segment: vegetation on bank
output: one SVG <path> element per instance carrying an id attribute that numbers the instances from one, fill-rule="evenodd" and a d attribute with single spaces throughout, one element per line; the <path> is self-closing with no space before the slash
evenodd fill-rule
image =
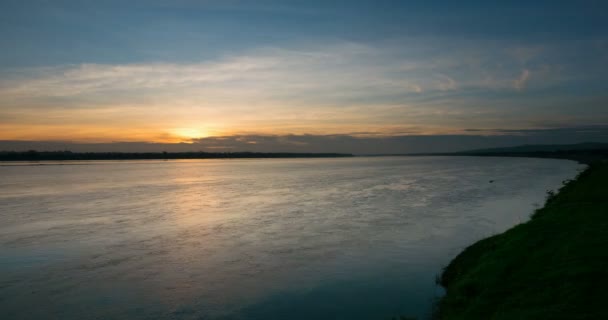
<path id="1" fill-rule="evenodd" d="M 480 241 L 467 248 L 448 265 L 439 281 L 446 289 L 446 294 L 439 302 L 436 315 L 438 319 L 608 319 L 608 308 L 606 304 L 608 281 L 608 162 L 600 161 L 592 164 L 574 180 L 565 182 L 558 194 L 549 193 L 545 206 L 537 210 L 530 221 L 519 225 L 503 233 Z"/>
<path id="2" fill-rule="evenodd" d="M 130 153 L 118 152 L 88 152 L 80 153 L 68 151 L 39 151 L 31 150 L 22 152 L 14 151 L 0 151 L 0 161 L 25 161 L 66 160 L 126 160 L 149 159 L 229 159 L 252 158 L 318 158 L 341 157 L 352 157 L 352 154 L 330 153 L 272 153 L 250 152 L 220 152 L 216 153 L 206 152 L 137 152 Z"/>

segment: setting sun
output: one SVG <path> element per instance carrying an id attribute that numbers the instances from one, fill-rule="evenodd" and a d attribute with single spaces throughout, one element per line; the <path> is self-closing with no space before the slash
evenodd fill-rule
<path id="1" fill-rule="evenodd" d="M 207 132 L 201 129 L 191 128 L 179 128 L 171 130 L 173 131 L 170 132 L 177 137 L 177 138 L 188 141 L 188 142 L 193 139 L 203 138 L 208 136 Z"/>

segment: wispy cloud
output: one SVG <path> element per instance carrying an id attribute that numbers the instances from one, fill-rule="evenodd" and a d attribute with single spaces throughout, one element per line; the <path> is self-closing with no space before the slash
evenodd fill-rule
<path id="1" fill-rule="evenodd" d="M 496 98 L 512 94 L 513 88 L 531 93 L 561 86 L 574 76 L 571 68 L 560 67 L 562 60 L 544 47 L 505 46 L 493 43 L 469 43 L 447 42 L 437 46 L 437 41 L 413 38 L 388 42 L 380 47 L 351 42 L 293 48 L 264 47 L 194 63 L 83 64 L 13 70 L 0 80 L 0 121 L 8 130 L 1 132 L 4 138 L 28 138 L 35 135 L 63 138 L 58 127 L 73 128 L 86 125 L 86 130 L 63 131 L 65 135 L 84 140 L 83 134 L 109 139 L 114 135 L 131 132 L 133 140 L 148 134 L 153 140 L 166 139 L 173 132 L 202 132 L 206 135 L 249 133 L 280 133 L 343 134 L 362 131 L 389 134 L 416 129 L 419 134 L 436 134 L 453 133 L 470 126 L 492 126 L 510 117 L 512 126 L 519 126 L 516 113 L 526 108 L 534 110 L 541 104 L 533 99 L 522 103 L 512 98 Z M 538 59 L 552 62 L 537 63 Z M 529 82 L 534 73 L 534 83 Z"/>
<path id="2" fill-rule="evenodd" d="M 519 77 L 515 80 L 514 79 L 513 85 L 515 89 L 519 90 L 523 90 L 525 87 L 528 80 L 530 76 L 530 71 L 527 69 L 523 69 Z"/>
<path id="3" fill-rule="evenodd" d="M 425 92 L 487 88 L 491 89 L 523 88 L 531 72 L 529 68 L 524 69 L 513 83 L 508 67 L 521 67 L 519 53 L 509 60 L 492 61 L 501 53 L 499 47 L 478 47 L 474 55 L 470 55 L 471 48 L 441 48 L 434 48 L 428 56 L 402 46 L 390 46 L 378 48 L 356 43 L 343 43 L 337 45 L 301 50 L 289 50 L 270 47 L 257 49 L 234 56 L 226 56 L 220 59 L 198 63 L 150 63 L 113 65 L 103 64 L 85 64 L 24 70 L 0 81 L 0 99 L 56 98 L 67 97 L 76 99 L 101 94 L 118 93 L 116 101 L 135 100 L 149 94 L 161 96 L 170 92 L 176 92 L 176 96 L 198 98 L 203 96 L 208 100 L 222 96 L 239 96 L 261 98 L 280 98 L 314 96 L 320 101 L 332 102 L 357 98 L 363 96 L 386 96 Z M 424 41 L 413 46 L 431 46 Z"/>

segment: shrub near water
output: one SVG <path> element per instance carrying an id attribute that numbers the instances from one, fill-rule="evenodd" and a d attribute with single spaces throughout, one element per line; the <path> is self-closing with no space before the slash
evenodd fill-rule
<path id="1" fill-rule="evenodd" d="M 545 207 L 538 210 L 529 222 L 517 226 L 504 233 L 480 241 L 469 247 L 451 262 L 444 272 L 440 280 L 448 292 L 440 302 L 436 318 L 441 319 L 608 319 L 607 295 L 605 291 L 608 285 L 608 163 L 592 165 L 574 180 L 565 184 L 558 194 L 549 194 Z"/>

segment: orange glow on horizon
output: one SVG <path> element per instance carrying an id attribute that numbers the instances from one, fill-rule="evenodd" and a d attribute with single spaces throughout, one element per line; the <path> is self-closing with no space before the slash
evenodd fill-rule
<path id="1" fill-rule="evenodd" d="M 176 139 L 179 142 L 191 142 L 192 140 L 209 137 L 210 135 L 208 132 L 202 129 L 194 128 L 178 128 L 170 130 L 170 138 L 171 136 L 174 143 Z"/>
<path id="2" fill-rule="evenodd" d="M 312 126 L 276 128 L 269 127 L 263 128 L 258 127 L 249 129 L 244 126 L 237 126 L 242 130 L 214 130 L 193 126 L 188 126 L 164 129 L 156 127 L 144 127 L 140 128 L 93 126 L 88 125 L 8 125 L 0 127 L 0 140 L 41 141 L 59 141 L 89 143 L 134 142 L 163 143 L 192 143 L 196 140 L 215 137 L 246 136 L 315 135 L 350 135 L 356 137 L 365 138 L 410 135 L 467 135 L 479 134 L 479 132 L 467 132 L 457 128 L 402 128 L 390 126 L 375 127 L 363 130 L 349 126 L 335 126 L 331 129 L 326 127 L 316 127 Z M 487 135 L 501 135 L 490 131 L 483 134 Z"/>

